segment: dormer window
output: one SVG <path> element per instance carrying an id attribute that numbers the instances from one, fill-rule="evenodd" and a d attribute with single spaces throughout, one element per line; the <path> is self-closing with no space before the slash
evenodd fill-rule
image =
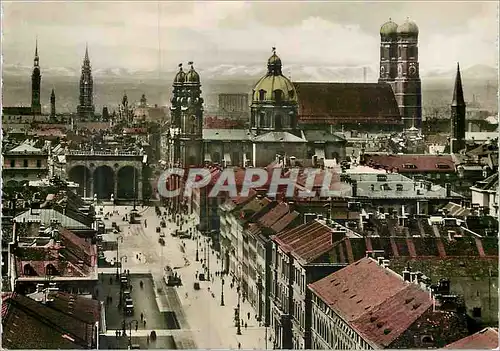
<path id="1" fill-rule="evenodd" d="M 417 166 L 413 164 L 407 163 L 408 164 L 404 164 L 403 167 L 405 169 L 416 169 L 417 167 Z"/>
<path id="2" fill-rule="evenodd" d="M 451 168 L 450 165 L 446 164 L 438 164 L 440 163 L 436 164 L 436 168 L 441 169 L 449 169 Z"/>

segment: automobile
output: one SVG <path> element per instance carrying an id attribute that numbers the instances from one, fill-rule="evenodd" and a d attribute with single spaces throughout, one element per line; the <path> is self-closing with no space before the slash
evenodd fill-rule
<path id="1" fill-rule="evenodd" d="M 191 235 L 187 232 L 183 231 L 179 233 L 178 237 L 181 239 L 190 239 L 191 237 Z"/>
<path id="2" fill-rule="evenodd" d="M 131 299 L 127 300 L 126 299 L 124 310 L 126 315 L 133 315 L 134 313 L 134 305 Z"/>
<path id="3" fill-rule="evenodd" d="M 161 238 L 165 238 L 165 233 L 161 232 L 159 236 Z"/>
<path id="4" fill-rule="evenodd" d="M 165 240 L 163 238 L 159 238 L 159 243 L 163 246 L 165 246 Z"/>
<path id="5" fill-rule="evenodd" d="M 159 233 L 161 232 L 161 227 L 156 227 L 156 232 Z"/>
<path id="6" fill-rule="evenodd" d="M 130 299 L 131 301 L 131 294 L 130 290 L 125 290 L 123 293 L 123 295 L 126 300 Z"/>
<path id="7" fill-rule="evenodd" d="M 166 222 L 163 220 L 161 221 L 160 222 L 160 226 L 163 228 L 167 227 L 166 226 Z"/>

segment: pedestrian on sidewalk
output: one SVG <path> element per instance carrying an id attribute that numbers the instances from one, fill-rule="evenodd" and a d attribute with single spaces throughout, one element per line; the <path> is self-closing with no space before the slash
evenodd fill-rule
<path id="1" fill-rule="evenodd" d="M 143 323 L 144 329 L 146 326 L 146 320 L 144 317 Z"/>
<path id="2" fill-rule="evenodd" d="M 109 279 L 109 284 L 111 285 L 113 283 L 113 279 L 111 276 Z"/>
<path id="3" fill-rule="evenodd" d="M 250 312 L 247 313 L 248 321 L 250 318 Z"/>
<path id="4" fill-rule="evenodd" d="M 246 322 L 244 324 L 245 329 L 247 329 L 248 326 Z"/>
<path id="5" fill-rule="evenodd" d="M 238 342 L 238 349 L 241 349 L 241 344 L 242 343 Z"/>
<path id="6" fill-rule="evenodd" d="M 144 318 L 144 314 L 142 312 L 140 315 L 141 320 L 142 322 Z"/>

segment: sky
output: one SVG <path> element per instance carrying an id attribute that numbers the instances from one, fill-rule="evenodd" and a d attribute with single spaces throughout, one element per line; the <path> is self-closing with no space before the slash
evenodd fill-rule
<path id="1" fill-rule="evenodd" d="M 256 64 L 266 61 L 274 45 L 284 64 L 344 66 L 374 65 L 379 61 L 380 26 L 390 18 L 400 25 L 408 18 L 417 23 L 420 29 L 419 42 L 419 59 L 421 67 L 450 69 L 458 61 L 465 67 L 481 64 L 497 67 L 498 10 L 496 2 L 334 2 L 239 1 L 169 2 L 96 2 L 84 1 L 62 2 L 47 1 L 27 2 L 4 2 L 2 24 L 2 52 L 4 65 L 32 66 L 36 37 L 38 44 L 41 66 L 62 67 L 80 67 L 87 42 L 93 68 L 123 68 L 134 70 L 176 69 L 178 62 L 194 61 L 196 66 L 207 67 L 223 64 L 242 65 Z"/>

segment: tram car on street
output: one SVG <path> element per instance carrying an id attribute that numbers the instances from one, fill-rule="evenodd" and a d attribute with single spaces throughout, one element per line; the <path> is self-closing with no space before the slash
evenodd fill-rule
<path id="1" fill-rule="evenodd" d="M 170 266 L 166 266 L 168 267 L 165 267 L 165 273 L 164 278 L 167 285 L 168 286 L 180 286 L 182 285 L 181 278 L 176 274 L 178 273 L 174 272 Z"/>

